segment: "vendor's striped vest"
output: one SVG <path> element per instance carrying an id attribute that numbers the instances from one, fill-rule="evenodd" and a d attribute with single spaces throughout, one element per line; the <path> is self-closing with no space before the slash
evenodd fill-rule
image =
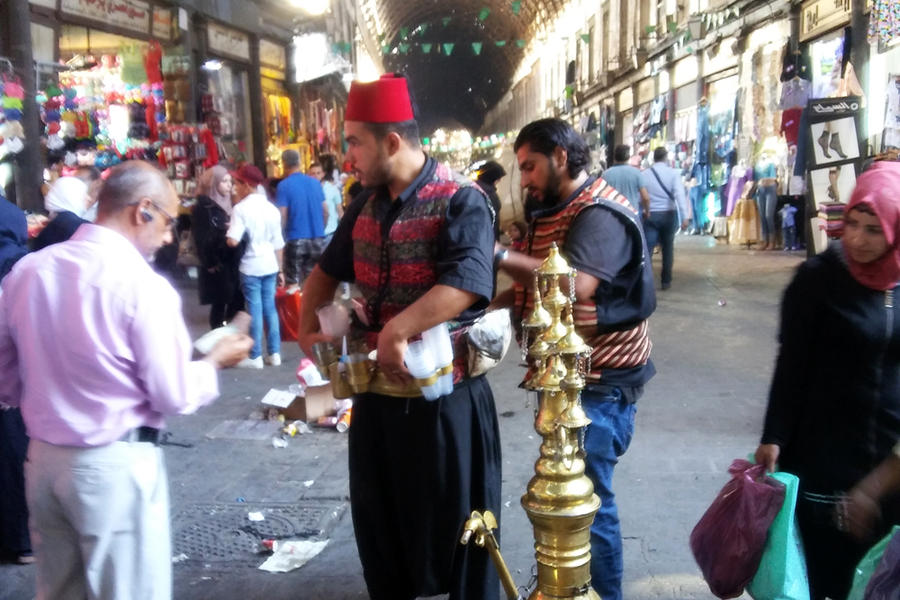
<path id="1" fill-rule="evenodd" d="M 354 271 L 358 288 L 367 302 L 365 309 L 370 325 L 365 337 L 370 348 L 376 348 L 378 333 L 388 321 L 422 296 L 437 283 L 436 262 L 438 254 L 439 235 L 450 200 L 460 188 L 473 184 L 452 171 L 445 165 L 438 162 L 431 180 L 418 189 L 415 196 L 408 200 L 392 223 L 385 239 L 382 226 L 375 216 L 375 192 L 370 195 L 356 220 L 353 230 Z M 459 382 L 466 374 L 467 352 L 466 335 L 470 324 L 450 322 L 450 327 L 454 350 L 454 383 Z"/>
<path id="2" fill-rule="evenodd" d="M 604 368 L 624 369 L 644 365 L 649 360 L 651 345 L 648 333 L 648 321 L 645 319 L 630 327 L 598 334 L 597 306 L 594 302 L 582 302 L 574 304 L 574 315 L 576 330 L 593 350 L 587 379 L 588 383 L 599 383 Z M 528 252 L 531 256 L 542 259 L 546 257 L 553 242 L 560 248 L 564 247 L 568 232 L 575 218 L 584 208 L 598 204 L 604 205 L 607 209 L 625 216 L 631 222 L 630 229 L 636 230 L 639 244 L 641 239 L 637 213 L 628 200 L 602 179 L 598 178 L 567 205 L 559 211 L 549 216 L 536 218 L 532 224 Z M 515 315 L 519 324 L 528 317 L 533 307 L 533 291 L 515 283 Z"/>

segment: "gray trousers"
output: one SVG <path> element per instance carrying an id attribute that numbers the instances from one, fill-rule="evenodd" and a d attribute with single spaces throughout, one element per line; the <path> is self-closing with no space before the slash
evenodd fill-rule
<path id="1" fill-rule="evenodd" d="M 95 448 L 56 446 L 31 438 L 26 466 L 26 492 L 30 515 L 30 528 L 36 562 L 36 600 L 170 600 L 172 596 L 172 573 L 168 486 L 162 450 L 149 442 L 118 442 Z"/>
<path id="2" fill-rule="evenodd" d="M 284 276 L 286 284 L 302 284 L 312 271 L 322 254 L 327 244 L 326 238 L 304 238 L 287 241 L 284 251 Z"/>

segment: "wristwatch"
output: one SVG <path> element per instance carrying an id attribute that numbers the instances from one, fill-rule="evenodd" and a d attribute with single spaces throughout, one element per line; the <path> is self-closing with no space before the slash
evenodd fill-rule
<path id="1" fill-rule="evenodd" d="M 494 259 L 494 267 L 496 271 L 501 262 L 507 259 L 509 254 L 509 248 L 501 248 L 495 252 Z"/>

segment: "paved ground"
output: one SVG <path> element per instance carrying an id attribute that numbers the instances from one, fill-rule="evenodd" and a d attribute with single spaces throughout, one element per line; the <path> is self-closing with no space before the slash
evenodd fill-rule
<path id="1" fill-rule="evenodd" d="M 652 320 L 653 358 L 659 371 L 640 402 L 635 440 L 617 470 L 616 484 L 625 540 L 625 597 L 630 600 L 711 598 L 688 549 L 689 532 L 725 481 L 727 464 L 755 449 L 774 357 L 778 302 L 793 269 L 803 259 L 799 254 L 746 252 L 715 244 L 710 238 L 678 236 L 674 287 L 659 296 L 659 308 Z M 211 440 L 230 425 L 227 420 L 248 420 L 268 387 L 285 387 L 295 380 L 292 371 L 300 352 L 290 343 L 283 350 L 285 365 L 260 371 L 226 371 L 222 376 L 223 398 L 199 414 L 170 420 L 171 444 L 166 446 L 172 493 L 176 600 L 261 600 L 299 598 L 340 600 L 367 597 L 355 548 L 347 503 L 346 435 L 320 429 L 291 440 L 287 448 L 274 448 L 268 431 L 245 427 Z M 533 563 L 531 529 L 518 501 L 531 474 L 539 443 L 533 429 L 533 405 L 516 386 L 521 375 L 514 352 L 491 376 L 501 420 L 504 461 L 502 548 L 517 584 L 527 584 Z M 301 535 L 330 540 L 326 549 L 303 568 L 286 574 L 270 574 L 255 569 L 265 558 L 252 553 L 258 537 Z M 0 569 L 0 600 L 24 600 L 33 596 L 33 568 L 2 565 Z M 184 293 L 186 313 L 194 333 L 202 333 L 206 313 L 196 305 L 196 291 L 188 286 Z M 257 509 L 267 515 L 266 521 L 251 523 L 245 515 Z"/>

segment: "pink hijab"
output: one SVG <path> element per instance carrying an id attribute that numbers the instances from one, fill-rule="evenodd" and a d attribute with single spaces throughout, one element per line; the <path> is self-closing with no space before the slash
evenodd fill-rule
<path id="1" fill-rule="evenodd" d="M 228 170 L 223 166 L 217 165 L 208 169 L 201 174 L 198 184 L 198 192 L 209 197 L 224 210 L 230 216 L 233 208 L 231 198 L 222 194 L 218 191 L 218 187 L 224 177 L 229 174 Z"/>
<path id="2" fill-rule="evenodd" d="M 870 263 L 860 263 L 855 261 L 844 251 L 851 275 L 864 286 L 877 290 L 888 290 L 896 286 L 900 280 L 900 163 L 887 161 L 879 161 L 860 175 L 844 214 L 860 205 L 867 205 L 880 221 L 889 248 L 883 256 Z"/>

